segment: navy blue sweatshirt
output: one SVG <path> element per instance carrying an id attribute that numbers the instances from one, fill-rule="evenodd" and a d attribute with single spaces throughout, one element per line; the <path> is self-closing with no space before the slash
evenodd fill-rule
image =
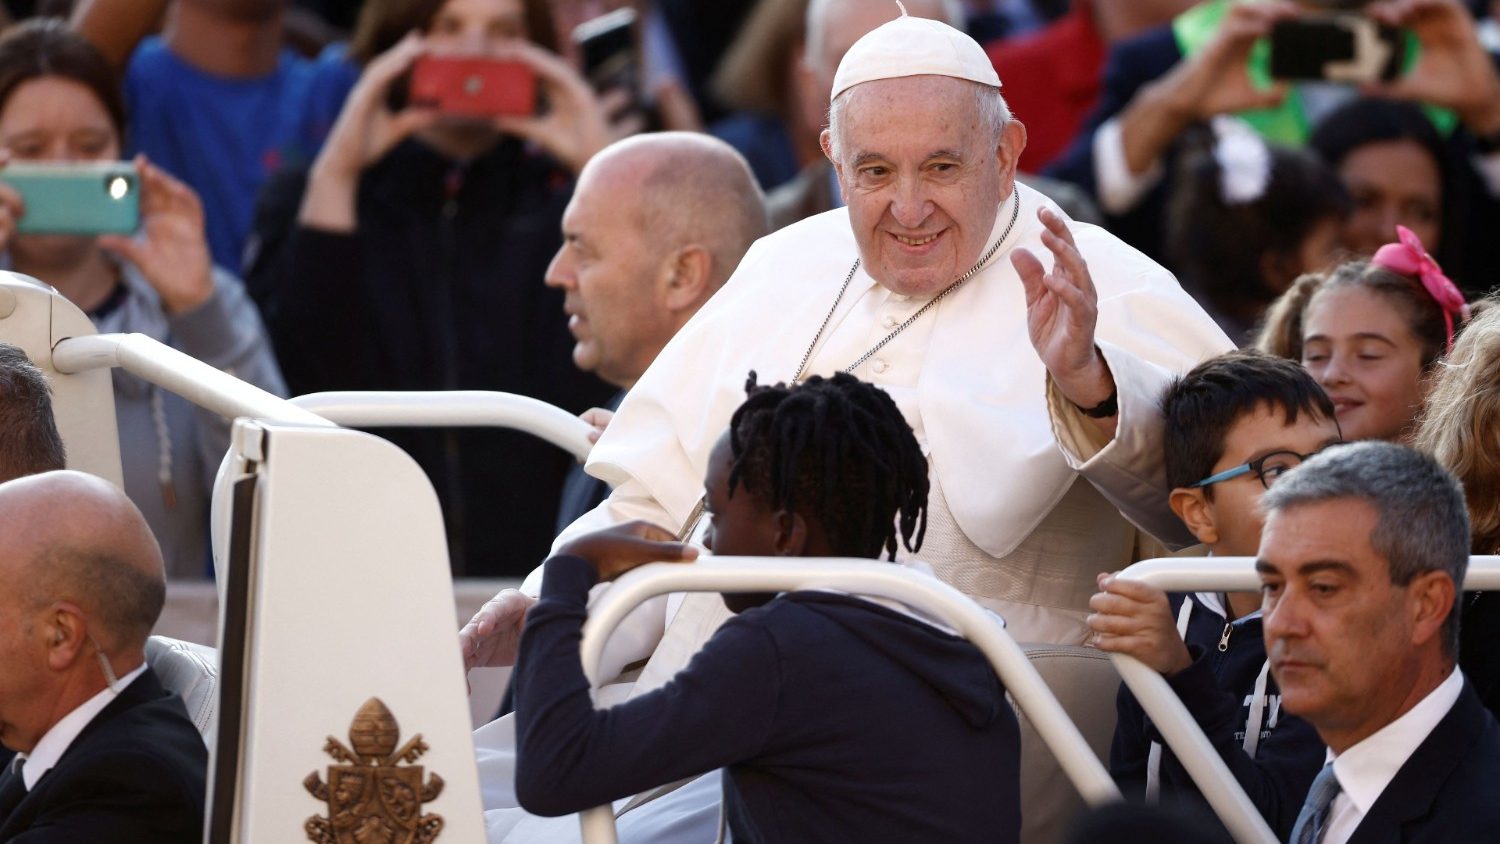
<path id="1" fill-rule="evenodd" d="M 1256 697 L 1257 681 L 1267 661 L 1259 612 L 1228 623 L 1222 610 L 1201 596 L 1172 595 L 1171 607 L 1178 619 L 1184 601 L 1192 603 L 1185 638 L 1194 661 L 1190 666 L 1167 680 L 1267 822 L 1282 840 L 1288 837 L 1314 778 L 1325 762 L 1325 746 L 1310 723 L 1280 710 L 1280 694 L 1273 678 L 1267 676 L 1263 697 Z M 1122 684 L 1117 699 L 1117 725 L 1110 756 L 1110 770 L 1128 799 L 1140 799 L 1145 792 L 1151 743 L 1162 744 L 1159 780 L 1161 799 L 1163 803 L 1184 802 L 1207 811 L 1207 803 L 1127 687 Z M 1253 757 L 1245 751 L 1245 737 L 1254 709 L 1261 711 L 1260 737 Z"/>
<path id="2" fill-rule="evenodd" d="M 813 841 L 1018 841 L 1019 820 L 1019 725 L 989 664 L 974 645 L 890 609 L 849 596 L 819 592 L 791 592 L 727 621 L 681 673 L 663 687 L 603 711 L 594 708 L 578 654 L 588 590 L 596 580 L 590 564 L 576 557 L 554 557 L 546 563 L 541 598 L 528 612 L 513 681 L 518 747 L 516 794 L 526 810 L 548 817 L 570 813 L 723 767 L 727 824 L 737 843 Z"/>

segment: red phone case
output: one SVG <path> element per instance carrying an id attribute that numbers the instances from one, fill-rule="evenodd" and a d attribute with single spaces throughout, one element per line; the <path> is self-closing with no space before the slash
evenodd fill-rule
<path id="1" fill-rule="evenodd" d="M 536 79 L 531 67 L 521 63 L 479 58 L 459 58 L 435 56 L 425 56 L 418 59 L 413 68 L 410 85 L 410 100 L 413 104 L 437 107 L 442 112 L 482 117 L 504 115 L 529 116 L 535 112 L 536 96 Z"/>

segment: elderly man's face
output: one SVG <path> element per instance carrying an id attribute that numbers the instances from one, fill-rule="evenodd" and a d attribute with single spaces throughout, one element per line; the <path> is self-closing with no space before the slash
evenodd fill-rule
<path id="1" fill-rule="evenodd" d="M 1398 586 L 1391 581 L 1389 563 L 1373 549 L 1369 538 L 1377 523 L 1377 511 L 1370 503 L 1355 498 L 1296 505 L 1271 514 L 1266 521 L 1257 561 L 1264 595 L 1264 636 L 1272 673 L 1279 685 L 1285 709 L 1310 721 L 1331 744 L 1335 735 L 1357 740 L 1380 728 L 1401 711 L 1401 705 L 1422 668 L 1421 626 L 1416 621 L 1421 609 L 1414 585 Z"/>
<path id="2" fill-rule="evenodd" d="M 973 266 L 986 248 L 999 204 L 1013 189 L 1014 163 L 1024 145 L 1024 129 L 1013 120 L 996 143 L 991 127 L 983 125 L 972 82 L 928 75 L 866 82 L 851 89 L 839 124 L 838 155 L 832 155 L 832 136 L 824 132 L 824 148 L 834 163 L 866 272 L 886 288 L 903 295 L 928 296 L 939 291 Z"/>

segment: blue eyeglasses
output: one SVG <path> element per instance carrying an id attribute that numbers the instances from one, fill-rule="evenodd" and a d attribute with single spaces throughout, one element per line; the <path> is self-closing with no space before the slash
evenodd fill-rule
<path id="1" fill-rule="evenodd" d="M 1203 488 L 1253 472 L 1267 490 L 1274 481 L 1317 453 L 1303 454 L 1291 451 L 1276 451 L 1251 461 L 1210 476 L 1190 485 L 1190 488 Z"/>

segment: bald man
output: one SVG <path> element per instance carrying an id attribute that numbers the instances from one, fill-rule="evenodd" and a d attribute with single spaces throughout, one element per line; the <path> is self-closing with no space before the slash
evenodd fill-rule
<path id="1" fill-rule="evenodd" d="M 547 268 L 546 285 L 563 290 L 569 330 L 575 338 L 574 363 L 622 389 L 607 408 L 591 410 L 584 418 L 601 425 L 670 339 L 733 273 L 751 243 L 768 232 L 764 199 L 744 158 L 728 144 L 710 136 L 679 131 L 635 136 L 604 149 L 584 167 L 562 221 L 563 244 Z M 610 488 L 576 468 L 565 483 L 559 515 L 558 531 L 601 503 Z"/>
<path id="2" fill-rule="evenodd" d="M 19 754 L 0 776 L 0 841 L 53 842 L 201 842 L 207 753 L 180 700 L 164 690 L 144 660 L 144 644 L 164 604 L 164 564 L 157 544 L 139 511 L 119 489 L 95 477 L 71 471 L 53 471 L 0 484 L 0 743 Z"/>

